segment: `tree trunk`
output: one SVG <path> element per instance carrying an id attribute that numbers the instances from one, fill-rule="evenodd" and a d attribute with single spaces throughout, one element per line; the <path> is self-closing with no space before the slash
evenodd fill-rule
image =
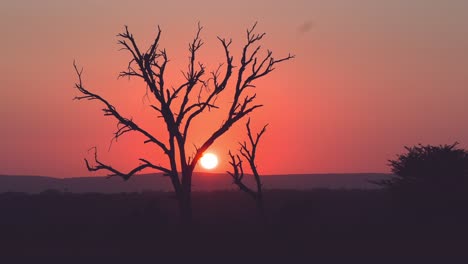
<path id="1" fill-rule="evenodd" d="M 263 222 L 265 219 L 265 215 L 263 199 L 262 185 L 260 177 L 255 165 L 253 159 L 249 161 L 249 162 L 253 172 L 256 184 L 257 191 L 256 194 L 256 201 L 257 209 L 262 220 Z"/>
<path id="2" fill-rule="evenodd" d="M 257 210 L 259 214 L 260 220 L 263 222 L 267 221 L 266 220 L 264 205 L 262 192 L 258 192 L 256 198 L 256 204 Z"/>
<path id="3" fill-rule="evenodd" d="M 183 168 L 182 177 L 182 182 L 181 195 L 177 198 L 179 198 L 179 208 L 180 212 L 181 222 L 185 227 L 190 227 L 192 223 L 193 218 L 192 211 L 191 188 L 191 184 L 192 172 L 186 169 L 188 168 L 186 166 L 184 170 Z"/>
<path id="4" fill-rule="evenodd" d="M 190 191 L 188 194 L 185 190 L 181 193 L 181 197 L 178 198 L 179 202 L 179 210 L 180 214 L 181 222 L 185 227 L 189 227 L 192 223 L 192 210 L 191 195 Z"/>

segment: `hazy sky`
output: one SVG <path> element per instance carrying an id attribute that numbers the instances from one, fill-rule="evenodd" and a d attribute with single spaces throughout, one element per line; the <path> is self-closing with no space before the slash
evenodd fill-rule
<path id="1" fill-rule="evenodd" d="M 29 174 L 65 177 L 89 174 L 84 167 L 83 158 L 91 156 L 87 149 L 94 146 L 99 147 L 101 159 L 123 170 L 136 166 L 140 156 L 164 164 L 161 153 L 141 144 L 142 137 L 128 135 L 108 149 L 116 121 L 103 115 L 97 102 L 71 101 L 79 93 L 72 87 L 76 79 L 72 65 L 74 58 L 85 70 L 84 81 L 88 89 L 102 94 L 121 110 L 153 131 L 158 131 L 158 122 L 143 99 L 145 90 L 140 82 L 115 79 L 118 72 L 124 69 L 129 57 L 118 49 L 116 36 L 126 24 L 144 46 L 154 37 L 156 25 L 163 29 L 162 42 L 170 56 L 169 75 L 175 86 L 180 80 L 180 69 L 184 69 L 188 56 L 187 45 L 193 36 L 198 20 L 204 25 L 203 38 L 206 44 L 199 57 L 213 70 L 224 57 L 216 36 L 233 37 L 233 53 L 238 60 L 240 45 L 245 42 L 245 29 L 258 20 L 258 30 L 268 32 L 262 46 L 272 49 L 277 56 L 294 53 L 298 58 L 282 65 L 257 86 L 258 101 L 266 106 L 251 116 L 256 129 L 269 122 L 269 126 L 259 150 L 258 165 L 261 172 L 268 174 L 330 172 L 389 172 L 386 161 L 402 151 L 404 145 L 453 143 L 458 140 L 464 148 L 468 146 L 468 9 L 468 1 L 461 0 L 331 1 L 154 1 L 25 1 L 0 1 L 0 116 L 2 124 L 0 131 L 0 174 Z M 227 150 L 236 148 L 236 141 L 244 139 L 243 121 L 210 149 L 223 159 L 217 171 L 225 171 Z M 206 136 L 204 128 L 217 126 L 221 120 L 218 113 L 197 123 L 198 130 L 193 136 L 194 143 L 199 145 Z"/>

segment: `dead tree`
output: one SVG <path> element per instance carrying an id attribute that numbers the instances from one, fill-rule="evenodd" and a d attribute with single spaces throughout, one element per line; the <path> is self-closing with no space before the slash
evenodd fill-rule
<path id="1" fill-rule="evenodd" d="M 234 155 L 229 150 L 230 162 L 233 170 L 228 172 L 234 180 L 233 183 L 237 185 L 241 191 L 245 192 L 256 201 L 256 205 L 259 212 L 262 217 L 264 216 L 264 207 L 262 187 L 262 183 L 257 168 L 255 160 L 256 156 L 257 147 L 261 136 L 265 133 L 267 125 L 264 126 L 260 132 L 256 134 L 255 138 L 253 137 L 250 126 L 250 117 L 246 124 L 246 128 L 248 137 L 248 144 L 245 140 L 243 143 L 239 142 L 240 147 L 239 151 L 240 155 L 238 154 Z M 243 181 L 244 177 L 243 160 L 241 156 L 247 161 L 250 168 L 255 181 L 255 189 L 248 186 Z"/>
<path id="2" fill-rule="evenodd" d="M 74 98 L 77 100 L 92 100 L 99 101 L 103 106 L 104 115 L 112 117 L 118 122 L 114 140 L 130 132 L 142 134 L 145 138 L 144 143 L 153 145 L 166 155 L 165 165 L 161 165 L 151 162 L 149 158 L 139 158 L 141 164 L 128 172 L 123 172 L 99 160 L 96 152 L 94 156 L 94 166 L 85 158 L 86 167 L 90 171 L 110 171 L 109 177 L 118 176 L 125 180 L 146 169 L 150 169 L 162 172 L 171 180 L 178 201 L 182 222 L 191 223 L 192 215 L 191 197 L 192 175 L 195 167 L 205 151 L 219 138 L 224 135 L 236 122 L 263 105 L 255 103 L 256 95 L 252 90 L 255 86 L 255 81 L 274 71 L 277 64 L 295 58 L 290 55 L 277 59 L 273 58 L 273 53 L 268 50 L 261 56 L 259 43 L 266 33 L 255 34 L 256 22 L 246 33 L 247 40 L 242 50 L 239 65 L 234 65 L 234 58 L 230 52 L 232 40 L 218 37 L 225 57 L 225 62 L 216 69 L 207 74 L 205 65 L 198 61 L 197 54 L 204 43 L 200 35 L 203 28 L 199 25 L 194 39 L 189 44 L 189 60 L 187 70 L 182 72 L 184 79 L 183 83 L 177 86 L 168 86 L 165 73 L 169 61 L 167 50 L 159 47 L 161 32 L 159 26 L 155 38 L 151 45 L 145 50 L 140 48 L 134 36 L 129 31 L 126 25 L 123 33 L 118 34 L 118 43 L 131 57 L 126 70 L 122 71 L 118 76 L 123 77 L 142 79 L 146 85 L 149 94 L 156 103 L 149 105 L 164 122 L 163 129 L 167 131 L 167 138 L 158 138 L 145 128 L 143 124 L 138 124 L 130 118 L 121 115 L 115 106 L 99 95 L 92 92 L 84 86 L 82 76 L 83 70 L 74 65 L 78 79 L 75 87 L 83 94 Z M 220 105 L 216 105 L 216 100 L 222 93 L 231 98 L 231 102 L 226 108 L 226 118 L 219 127 L 208 133 L 206 139 L 197 147 L 192 155 L 188 155 L 188 146 L 192 146 L 195 142 L 187 142 L 192 123 L 204 112 L 211 109 L 219 109 Z"/>

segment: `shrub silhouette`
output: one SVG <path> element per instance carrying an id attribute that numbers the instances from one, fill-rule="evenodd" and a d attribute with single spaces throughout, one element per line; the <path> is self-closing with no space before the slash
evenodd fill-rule
<path id="1" fill-rule="evenodd" d="M 407 153 L 400 155 L 394 160 L 389 160 L 389 165 L 392 169 L 394 176 L 390 179 L 380 181 L 375 183 L 388 189 L 413 195 L 421 195 L 426 194 L 431 195 L 438 194 L 434 198 L 440 199 L 462 195 L 468 190 L 468 151 L 457 147 L 458 143 L 450 145 L 441 145 L 437 146 L 427 145 L 419 145 L 411 147 L 405 147 Z"/>

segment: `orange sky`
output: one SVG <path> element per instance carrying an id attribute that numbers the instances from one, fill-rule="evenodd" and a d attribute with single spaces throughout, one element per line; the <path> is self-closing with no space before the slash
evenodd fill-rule
<path id="1" fill-rule="evenodd" d="M 83 158 L 91 155 L 86 151 L 93 146 L 99 147 L 101 159 L 123 170 L 139 165 L 137 159 L 144 156 L 155 162 L 162 158 L 161 153 L 141 144 L 141 137 L 126 135 L 107 152 L 116 121 L 102 115 L 98 102 L 71 101 L 78 93 L 72 88 L 76 79 L 72 65 L 74 59 L 85 68 L 84 80 L 87 88 L 103 95 L 121 110 L 155 131 L 159 126 L 143 102 L 144 88 L 138 81 L 116 80 L 118 72 L 124 69 L 128 60 L 127 54 L 118 51 L 115 35 L 127 24 L 142 44 L 147 44 L 154 35 L 156 26 L 161 25 L 163 32 L 161 43 L 170 56 L 169 75 L 176 85 L 188 57 L 187 45 L 193 36 L 198 20 L 204 25 L 203 38 L 206 44 L 198 57 L 212 69 L 222 60 L 223 52 L 216 39 L 216 35 L 233 38 L 233 54 L 238 58 L 240 45 L 245 42 L 245 29 L 258 20 L 258 30 L 268 32 L 263 46 L 272 49 L 277 56 L 293 53 L 297 56 L 295 60 L 279 65 L 277 70 L 257 84 L 258 101 L 266 106 L 251 116 L 255 130 L 269 122 L 268 130 L 260 144 L 258 162 L 259 170 L 264 174 L 342 172 L 388 172 L 387 160 L 403 150 L 403 145 L 452 143 L 459 140 L 464 148 L 468 145 L 468 113 L 466 106 L 468 92 L 468 2 L 452 0 L 377 1 L 373 0 L 349 1 L 123 1 L 1 1 L 0 6 L 1 39 L 0 44 L 0 116 L 2 123 L 0 142 L 0 174 L 28 174 L 66 177 L 89 174 L 84 167 Z M 219 155 L 221 164 L 217 171 L 226 171 L 228 148 L 234 149 L 238 140 L 244 140 L 244 120 L 212 147 L 211 151 Z M 197 145 L 205 136 L 203 128 L 217 124 L 219 115 L 215 113 L 212 117 L 199 121 L 193 139 Z"/>

